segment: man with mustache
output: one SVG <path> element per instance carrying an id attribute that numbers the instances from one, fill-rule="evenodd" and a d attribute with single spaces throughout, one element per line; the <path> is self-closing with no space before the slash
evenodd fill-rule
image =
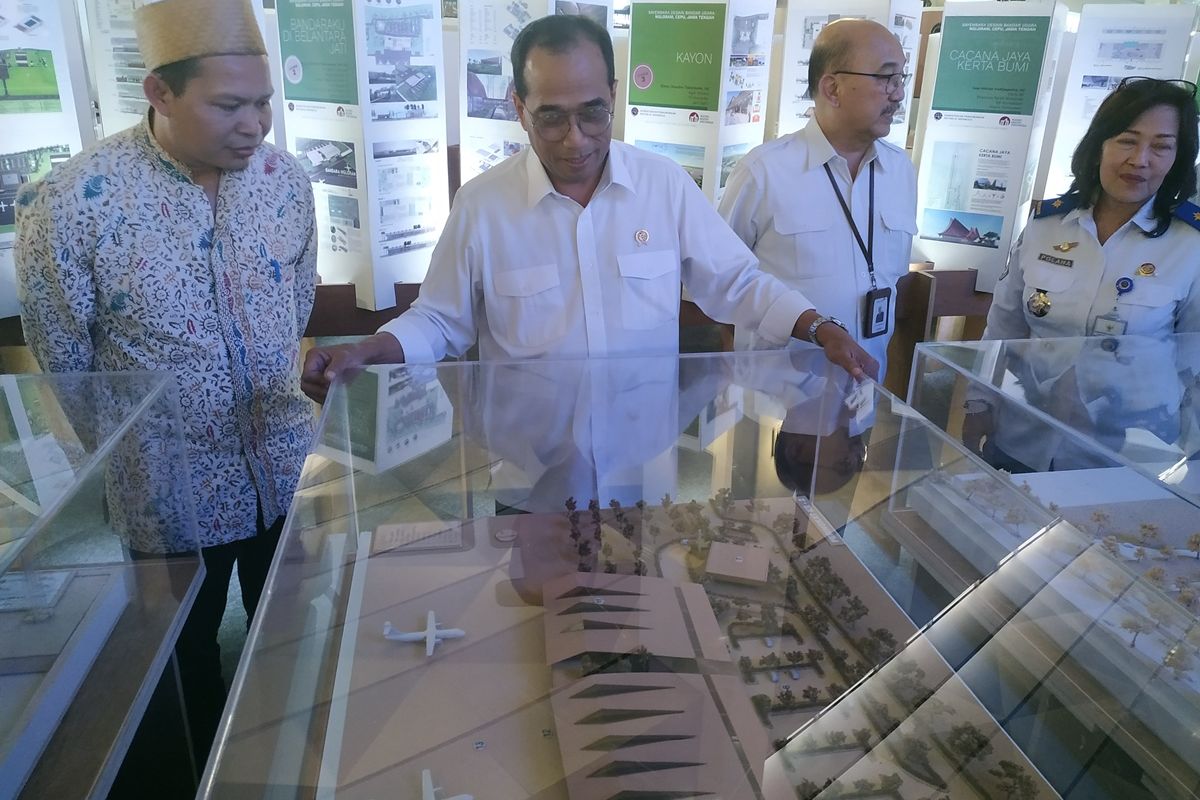
<path id="1" fill-rule="evenodd" d="M 733 170 L 719 212 L 758 257 L 762 268 L 804 294 L 809 341 L 830 351 L 849 348 L 856 341 L 879 366 L 879 378 L 884 377 L 887 347 L 894 325 L 895 283 L 908 269 L 912 237 L 916 232 L 916 174 L 904 151 L 883 140 L 903 99 L 909 74 L 904 71 L 906 58 L 896 38 L 885 27 L 868 20 L 842 19 L 827 26 L 816 39 L 809 63 L 809 87 L 816 104 L 814 118 L 801 130 L 753 149 Z M 738 329 L 737 345 L 748 348 L 771 346 L 752 330 Z"/>

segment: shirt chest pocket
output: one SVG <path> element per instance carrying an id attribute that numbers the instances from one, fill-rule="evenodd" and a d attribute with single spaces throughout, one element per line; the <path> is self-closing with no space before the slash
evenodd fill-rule
<path id="1" fill-rule="evenodd" d="M 678 258 L 673 249 L 618 255 L 622 324 L 628 330 L 646 330 L 653 329 L 674 321 L 678 318 L 681 290 Z"/>
<path id="2" fill-rule="evenodd" d="M 561 289 L 558 269 L 556 263 L 532 267 L 498 271 L 493 274 L 494 311 L 489 309 L 488 318 L 493 334 L 510 343 L 523 347 L 539 347 L 561 338 L 566 333 L 566 311 Z"/>
<path id="3" fill-rule="evenodd" d="M 830 276 L 839 273 L 839 261 L 830 251 L 834 229 L 834 217 L 831 208 L 812 205 L 796 201 L 778 209 L 772 223 L 773 230 L 790 245 L 791 257 L 787 262 L 771 266 L 770 271 L 785 280 L 800 280 Z M 785 245 L 782 249 L 786 253 L 790 248 Z"/>
<path id="4" fill-rule="evenodd" d="M 1175 288 L 1167 283 L 1157 283 L 1154 278 L 1135 278 L 1136 283 L 1132 290 L 1117 297 L 1116 304 L 1117 315 L 1127 323 L 1126 334 L 1135 334 L 1160 335 L 1172 332 L 1174 328 L 1176 310 L 1179 298 Z"/>
<path id="5" fill-rule="evenodd" d="M 1036 261 L 1024 267 L 1023 274 L 1024 287 L 1021 300 L 1026 318 L 1034 330 L 1045 330 L 1047 321 L 1040 321 L 1048 315 L 1061 324 L 1072 318 L 1076 319 L 1086 314 L 1086 304 L 1083 311 L 1071 312 L 1068 307 L 1077 306 L 1084 301 L 1079 292 L 1071 290 L 1076 281 L 1076 275 L 1073 269 L 1040 261 Z M 1045 293 L 1050 306 L 1042 306 L 1040 302 L 1031 302 L 1031 297 L 1037 292 Z M 1031 306 L 1045 309 L 1047 313 L 1040 316 L 1031 311 Z"/>
<path id="6" fill-rule="evenodd" d="M 911 258 L 912 240 L 917 232 L 914 215 L 905 209 L 885 207 L 881 211 L 882 230 L 876 229 L 875 254 L 875 266 L 881 277 L 886 274 L 890 283 L 908 271 Z"/>

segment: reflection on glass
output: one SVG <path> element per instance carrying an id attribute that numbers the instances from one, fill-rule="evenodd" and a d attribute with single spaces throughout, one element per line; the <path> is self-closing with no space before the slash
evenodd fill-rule
<path id="1" fill-rule="evenodd" d="M 269 599 L 259 613 L 221 734 L 223 745 L 205 780 L 205 794 L 220 798 L 236 784 L 349 798 L 419 795 L 424 786 L 488 798 L 795 797 L 801 775 L 773 755 L 801 727 L 883 663 L 956 598 L 981 595 L 979 586 L 1014 550 L 1056 524 L 1056 514 L 875 384 L 855 385 L 817 350 L 692 356 L 372 368 L 330 394 L 317 451 L 310 457 L 289 519 Z M 1038 571 L 988 613 L 1011 619 L 1053 573 L 1039 561 Z M 935 680 L 971 641 L 963 634 L 930 647 L 922 681 Z M 862 721 L 829 746 L 840 771 L 864 754 L 847 746 Z M 910 796 L 876 784 L 856 796 Z"/>

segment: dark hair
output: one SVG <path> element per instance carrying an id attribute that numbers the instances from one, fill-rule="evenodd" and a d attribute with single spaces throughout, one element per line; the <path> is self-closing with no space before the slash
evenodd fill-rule
<path id="1" fill-rule="evenodd" d="M 610 88 L 615 86 L 615 65 L 612 41 L 606 29 L 587 17 L 568 15 L 550 15 L 533 21 L 520 32 L 513 43 L 511 51 L 515 92 L 522 100 L 526 97 L 528 90 L 524 72 L 529 52 L 538 46 L 557 54 L 568 52 L 582 41 L 590 41 L 598 46 L 604 58 L 607 69 L 607 78 Z"/>
<path id="2" fill-rule="evenodd" d="M 810 55 L 808 73 L 808 88 L 811 98 L 815 99 L 818 95 L 818 84 L 824 76 L 843 68 L 849 59 L 853 49 L 852 37 L 840 35 L 836 36 L 831 35 L 815 43 Z"/>
<path id="3" fill-rule="evenodd" d="M 808 496 L 833 492 L 844 486 L 864 468 L 865 446 L 860 435 L 851 436 L 847 426 L 839 426 L 826 435 L 793 433 L 780 430 L 776 435 L 772 453 L 777 477 L 785 488 Z M 821 452 L 820 447 L 822 440 L 841 447 L 855 458 L 834 460 Z"/>
<path id="4" fill-rule="evenodd" d="M 201 70 L 201 57 L 192 57 L 160 66 L 152 72 L 163 81 L 175 96 L 179 96 L 183 94 L 189 81 L 199 75 Z"/>
<path id="5" fill-rule="evenodd" d="M 1169 226 L 1174 209 L 1196 192 L 1195 165 L 1200 144 L 1197 131 L 1198 117 L 1195 97 L 1188 90 L 1165 81 L 1145 79 L 1123 83 L 1102 102 L 1087 131 L 1075 149 L 1071 162 L 1074 179 L 1066 195 L 1076 197 L 1078 208 L 1088 208 L 1094 205 L 1102 190 L 1099 171 L 1103 144 L 1109 139 L 1128 129 L 1140 115 L 1157 106 L 1166 105 L 1177 109 L 1180 119 L 1175 160 L 1153 200 L 1153 211 L 1159 225 L 1147 236 L 1156 237 L 1162 235 Z"/>

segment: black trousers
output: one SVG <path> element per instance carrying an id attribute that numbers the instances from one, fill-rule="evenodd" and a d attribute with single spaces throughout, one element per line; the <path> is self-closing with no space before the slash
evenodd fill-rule
<path id="1" fill-rule="evenodd" d="M 285 520 L 282 515 L 266 527 L 259 510 L 256 536 L 230 543 L 201 548 L 206 573 L 175 646 L 181 687 L 197 768 L 202 771 L 212 745 L 224 708 L 227 691 L 221 672 L 221 652 L 217 637 L 227 604 L 230 581 L 235 563 L 248 626 L 257 609 Z M 136 560 L 163 557 L 159 554 L 131 551 L 131 557 Z"/>

